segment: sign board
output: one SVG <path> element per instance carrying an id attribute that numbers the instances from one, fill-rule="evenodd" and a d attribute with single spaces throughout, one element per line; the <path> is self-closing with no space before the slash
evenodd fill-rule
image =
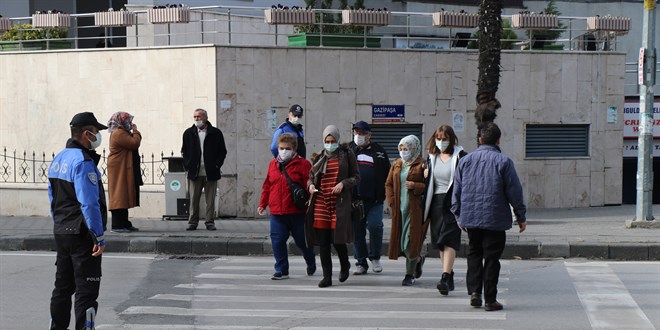
<path id="1" fill-rule="evenodd" d="M 625 101 L 623 114 L 624 120 L 624 138 L 635 138 L 639 136 L 640 126 L 640 106 L 639 101 Z M 654 137 L 660 137 L 660 100 L 655 100 L 653 108 L 653 133 Z"/>
<path id="2" fill-rule="evenodd" d="M 396 122 L 401 123 L 405 122 L 405 105 L 372 105 L 372 123 Z"/>
<path id="3" fill-rule="evenodd" d="M 638 158 L 638 139 L 625 139 L 623 145 L 623 157 L 627 157 Z M 660 157 L 660 139 L 654 139 L 653 142 L 652 151 L 653 157 Z"/>
<path id="4" fill-rule="evenodd" d="M 463 132 L 464 130 L 464 114 L 460 112 L 454 112 L 453 115 L 453 128 L 455 132 Z"/>
<path id="5" fill-rule="evenodd" d="M 617 113 L 617 107 L 615 106 L 609 106 L 608 109 L 607 118 L 607 122 L 610 123 L 617 123 L 617 118 L 618 120 Z"/>
<path id="6" fill-rule="evenodd" d="M 645 48 L 640 48 L 639 54 L 638 65 L 638 85 L 644 85 L 644 66 Z"/>

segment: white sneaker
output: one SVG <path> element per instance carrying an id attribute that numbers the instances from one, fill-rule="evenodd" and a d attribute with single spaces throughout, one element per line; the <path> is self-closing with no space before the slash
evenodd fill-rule
<path id="1" fill-rule="evenodd" d="M 372 266 L 373 273 L 374 272 L 379 273 L 383 271 L 383 268 L 380 262 L 380 260 L 371 260 Z"/>
<path id="2" fill-rule="evenodd" d="M 363 275 L 367 273 L 367 268 L 366 270 L 364 266 L 359 265 L 356 267 L 356 271 L 352 274 L 355 275 Z"/>

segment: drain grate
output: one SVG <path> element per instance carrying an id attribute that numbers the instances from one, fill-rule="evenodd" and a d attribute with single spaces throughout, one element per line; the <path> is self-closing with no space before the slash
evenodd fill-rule
<path id="1" fill-rule="evenodd" d="M 172 255 L 168 257 L 167 258 L 167 259 L 174 260 L 198 260 L 205 261 L 218 259 L 218 257 L 216 256 L 207 256 L 187 255 Z"/>

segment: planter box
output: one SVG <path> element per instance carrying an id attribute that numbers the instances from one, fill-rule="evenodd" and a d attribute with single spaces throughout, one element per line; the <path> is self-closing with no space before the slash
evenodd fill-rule
<path id="1" fill-rule="evenodd" d="M 137 24 L 137 17 L 135 13 L 128 11 L 113 11 L 111 12 L 98 12 L 94 13 L 95 25 L 102 27 L 125 27 L 135 25 Z"/>
<path id="2" fill-rule="evenodd" d="M 588 31 L 604 31 L 627 32 L 630 30 L 631 22 L 631 17 L 588 17 L 587 19 Z"/>
<path id="3" fill-rule="evenodd" d="M 315 15 L 313 11 L 304 9 L 267 9 L 264 11 L 265 21 L 268 24 L 287 24 L 291 25 L 310 24 L 315 24 Z"/>
<path id="4" fill-rule="evenodd" d="M 153 24 L 180 23 L 188 23 L 190 20 L 190 11 L 188 7 L 179 7 L 175 8 L 168 8 L 148 9 L 148 21 Z"/>
<path id="5" fill-rule="evenodd" d="M 364 35 L 356 34 L 323 34 L 323 46 L 334 47 L 364 47 Z M 319 33 L 300 33 L 302 34 L 288 35 L 288 45 L 300 47 L 320 46 L 321 39 Z M 368 34 L 366 40 L 366 46 L 370 48 L 380 48 L 381 35 L 374 35 Z"/>
<path id="6" fill-rule="evenodd" d="M 353 10 L 342 10 L 342 24 L 353 25 L 380 26 L 390 25 L 391 20 L 391 12 L 387 11 L 381 11 Z"/>
<path id="7" fill-rule="evenodd" d="M 9 30 L 11 27 L 11 21 L 7 18 L 0 18 L 0 32 L 3 32 Z"/>
<path id="8" fill-rule="evenodd" d="M 47 41 L 37 41 L 25 40 L 20 42 L 18 41 L 0 41 L 0 51 L 24 51 L 47 50 Z M 49 41 L 49 50 L 60 49 L 71 49 L 71 42 L 67 40 L 62 40 L 57 39 Z"/>
<path id="9" fill-rule="evenodd" d="M 433 15 L 433 26 L 438 27 L 446 27 L 469 28 L 474 28 L 478 26 L 479 22 L 479 15 L 475 13 L 465 13 L 443 12 L 434 12 Z"/>
<path id="10" fill-rule="evenodd" d="M 61 13 L 54 13 L 50 14 L 32 14 L 32 26 L 36 28 L 66 28 L 70 27 L 71 23 L 70 15 Z"/>
<path id="11" fill-rule="evenodd" d="M 558 25 L 557 15 L 533 14 L 516 14 L 512 16 L 512 27 L 520 29 L 549 29 L 556 28 Z"/>

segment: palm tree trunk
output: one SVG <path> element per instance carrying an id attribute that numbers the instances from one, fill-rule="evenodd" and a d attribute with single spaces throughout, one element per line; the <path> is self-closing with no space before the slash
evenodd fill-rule
<path id="1" fill-rule="evenodd" d="M 501 45 L 500 43 L 502 27 L 502 22 L 501 18 L 502 6 L 501 0 L 482 0 L 479 13 L 480 17 L 479 28 L 479 52 L 478 65 L 479 71 L 477 97 L 477 108 L 475 112 L 475 117 L 478 128 L 482 127 L 484 123 L 495 120 L 496 115 L 496 110 L 501 106 L 495 97 L 499 86 Z"/>

